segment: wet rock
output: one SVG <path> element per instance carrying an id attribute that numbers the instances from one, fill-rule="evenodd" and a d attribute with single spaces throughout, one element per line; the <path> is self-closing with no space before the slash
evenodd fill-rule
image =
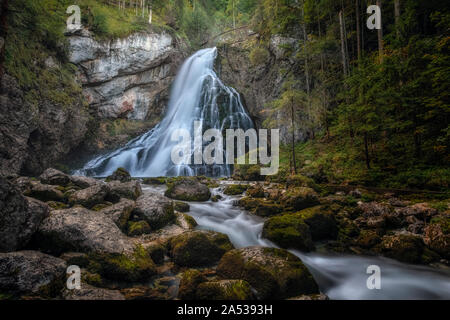
<path id="1" fill-rule="evenodd" d="M 268 217 L 281 213 L 284 209 L 282 205 L 274 203 L 271 201 L 263 200 L 257 201 L 257 205 L 254 211 L 255 214 L 261 217 Z"/>
<path id="2" fill-rule="evenodd" d="M 109 191 L 108 185 L 104 184 L 99 184 L 77 191 L 73 192 L 69 197 L 69 203 L 72 205 L 81 205 L 89 209 L 95 206 L 95 205 L 103 203 Z"/>
<path id="3" fill-rule="evenodd" d="M 97 288 L 88 284 L 83 283 L 81 286 L 81 289 L 68 290 L 68 289 L 63 290 L 63 298 L 66 300 L 125 300 L 125 296 L 121 292 L 117 290 L 112 290 L 101 288 Z"/>
<path id="4" fill-rule="evenodd" d="M 127 252 L 132 250 L 133 246 L 111 219 L 102 213 L 88 210 L 81 207 L 75 207 L 70 209 L 53 211 L 50 216 L 43 221 L 37 233 L 37 241 L 41 248 L 53 253 L 58 254 L 71 251 L 86 252 L 96 252 L 119 253 Z"/>
<path id="5" fill-rule="evenodd" d="M 47 217 L 49 213 L 49 209 L 46 204 L 34 199 L 23 197 L 17 188 L 4 179 L 0 178 L 0 252 L 4 252 L 15 251 L 20 249 L 27 245 L 38 228 L 43 219 Z"/>
<path id="6" fill-rule="evenodd" d="M 313 294 L 311 295 L 303 295 L 296 297 L 289 298 L 288 300 L 292 300 L 309 301 L 320 301 L 329 300 L 329 298 L 324 294 Z"/>
<path id="7" fill-rule="evenodd" d="M 318 206 L 306 209 L 305 209 L 295 214 L 304 222 L 309 226 L 310 231 L 312 239 L 315 241 L 327 239 L 336 239 L 338 231 L 336 222 L 332 208 L 325 206 Z"/>
<path id="8" fill-rule="evenodd" d="M 310 228 L 299 215 L 293 214 L 284 214 L 286 215 L 272 217 L 265 221 L 262 234 L 263 237 L 273 242 L 279 246 L 286 249 L 296 249 L 307 252 L 312 250 L 314 247 L 311 236 Z"/>
<path id="9" fill-rule="evenodd" d="M 37 295 L 46 297 L 57 295 L 63 285 L 67 266 L 64 260 L 35 251 L 19 251 L 10 253 L 0 253 L 0 290 L 17 294 Z"/>
<path id="10" fill-rule="evenodd" d="M 114 181 L 127 182 L 131 181 L 131 175 L 123 168 L 118 168 L 112 175 L 108 176 L 105 180 L 107 182 Z"/>
<path id="11" fill-rule="evenodd" d="M 166 248 L 159 244 L 152 244 L 146 248 L 147 251 L 152 260 L 157 264 L 162 264 L 164 261 L 164 257 L 166 253 Z"/>
<path id="12" fill-rule="evenodd" d="M 139 181 L 135 180 L 134 181 L 124 182 L 116 181 L 108 182 L 107 185 L 109 189 L 107 197 L 108 201 L 115 202 L 119 201 L 121 198 L 125 198 L 135 200 L 142 195 L 142 191 L 141 186 Z"/>
<path id="13" fill-rule="evenodd" d="M 309 294 L 318 293 L 318 288 L 312 276 L 302 262 L 295 256 L 287 251 L 281 249 L 258 247 L 249 247 L 240 249 L 231 250 L 222 257 L 217 268 L 217 274 L 223 279 L 233 279 L 244 280 L 248 282 L 256 291 L 258 299 L 279 299 L 292 297 L 304 294 Z"/>
<path id="14" fill-rule="evenodd" d="M 128 222 L 130 218 L 131 214 L 135 207 L 135 202 L 131 200 L 127 199 L 121 199 L 120 202 L 102 209 L 99 212 L 104 214 L 112 219 L 117 226 L 123 231 L 127 228 Z"/>
<path id="15" fill-rule="evenodd" d="M 362 230 L 359 235 L 357 239 L 353 242 L 358 246 L 367 249 L 374 247 L 376 245 L 381 242 L 381 238 L 379 234 L 376 231 L 372 230 Z"/>
<path id="16" fill-rule="evenodd" d="M 30 187 L 29 191 L 24 192 L 24 195 L 40 200 L 45 202 L 48 201 L 57 201 L 64 202 L 65 198 L 64 194 L 59 186 L 49 185 L 43 184 L 37 181 L 30 181 Z"/>
<path id="17" fill-rule="evenodd" d="M 363 203 L 365 202 L 358 202 L 358 207 L 361 212 L 362 212 L 362 216 L 366 218 L 371 217 L 376 217 L 389 215 L 392 211 L 392 209 L 388 206 L 384 204 L 375 202 Z"/>
<path id="18" fill-rule="evenodd" d="M 200 300 L 253 300 L 253 294 L 250 286 L 248 282 L 243 280 L 221 280 L 217 281 L 206 282 L 199 284 L 196 290 L 196 298 Z"/>
<path id="19" fill-rule="evenodd" d="M 58 170 L 52 168 L 48 168 L 41 174 L 39 178 L 41 182 L 41 183 L 51 185 L 67 186 L 71 181 L 68 175 Z"/>
<path id="20" fill-rule="evenodd" d="M 189 231 L 169 239 L 168 243 L 169 253 L 175 263 L 181 266 L 191 267 L 212 265 L 220 260 L 224 253 L 234 248 L 226 235 L 211 231 Z"/>
<path id="21" fill-rule="evenodd" d="M 154 230 L 161 228 L 175 221 L 175 217 L 173 205 L 173 202 L 168 199 L 167 198 L 156 193 L 146 193 L 138 198 L 136 202 L 136 207 L 133 212 L 133 213 L 149 223 L 150 227 Z"/>
<path id="22" fill-rule="evenodd" d="M 265 192 L 263 187 L 261 184 L 257 184 L 253 186 L 252 186 L 247 190 L 246 194 L 248 197 L 259 198 L 264 198 L 265 196 Z"/>
<path id="23" fill-rule="evenodd" d="M 168 188 L 165 193 L 166 196 L 173 199 L 184 201 L 206 201 L 210 199 L 211 195 L 209 188 L 205 185 L 199 182 L 194 178 L 181 178 L 172 182 L 168 183 Z"/>
<path id="24" fill-rule="evenodd" d="M 179 212 L 185 213 L 190 211 L 190 206 L 189 204 L 184 202 L 177 201 L 175 202 L 174 203 L 174 209 Z"/>

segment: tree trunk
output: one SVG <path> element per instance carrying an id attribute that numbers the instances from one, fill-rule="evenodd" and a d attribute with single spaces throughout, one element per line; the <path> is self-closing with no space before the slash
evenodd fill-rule
<path id="1" fill-rule="evenodd" d="M 384 51 L 383 36 L 383 25 L 382 20 L 383 22 L 382 15 L 381 14 L 380 21 L 381 19 L 380 23 L 381 27 L 378 31 L 378 44 L 379 52 L 380 62 L 383 62 Z M 377 0 L 376 3 L 380 8 L 381 10 L 382 6 L 382 2 L 381 0 Z"/>
<path id="2" fill-rule="evenodd" d="M 400 17 L 401 11 L 400 4 L 400 0 L 394 0 L 395 19 L 396 30 L 397 40 L 401 39 L 400 38 Z"/>
<path id="3" fill-rule="evenodd" d="M 340 32 L 341 42 L 341 47 L 342 61 L 343 67 L 344 77 L 347 77 L 348 73 L 346 59 L 346 52 L 344 35 L 343 18 L 343 12 L 342 9 L 339 13 Z"/>
<path id="4" fill-rule="evenodd" d="M 356 24 L 356 28 L 357 46 L 357 55 L 359 61 L 361 58 L 361 41 L 360 14 L 360 9 L 359 0 L 355 0 L 355 6 Z"/>

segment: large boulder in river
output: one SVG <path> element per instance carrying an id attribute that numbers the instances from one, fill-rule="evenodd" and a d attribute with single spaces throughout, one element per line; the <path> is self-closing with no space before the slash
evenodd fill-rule
<path id="1" fill-rule="evenodd" d="M 397 234 L 393 235 L 386 235 L 382 238 L 381 243 L 376 246 L 374 249 L 383 255 L 406 263 L 420 263 L 422 259 L 422 255 L 424 250 L 424 244 L 422 238 L 414 235 L 404 234 Z"/>
<path id="2" fill-rule="evenodd" d="M 0 253 L 0 291 L 15 294 L 39 295 L 44 296 L 52 296 L 56 295 L 63 285 L 67 266 L 64 260 L 36 251 L 21 251 L 9 253 Z"/>
<path id="3" fill-rule="evenodd" d="M 183 177 L 184 178 L 179 178 L 174 181 L 168 183 L 168 188 L 165 193 L 166 196 L 173 199 L 185 201 L 206 201 L 210 199 L 211 193 L 209 189 L 206 185 L 201 183 L 195 178 L 191 178 Z"/>
<path id="4" fill-rule="evenodd" d="M 286 249 L 296 249 L 307 252 L 312 250 L 314 247 L 309 226 L 303 221 L 302 217 L 297 214 L 284 214 L 284 215 L 272 217 L 265 221 L 262 234 L 263 237 L 273 242 L 279 246 Z"/>
<path id="5" fill-rule="evenodd" d="M 226 253 L 221 259 L 217 268 L 218 275 L 223 279 L 240 279 L 245 280 L 254 288 L 259 299 L 280 299 L 292 297 L 304 294 L 308 294 L 319 293 L 318 288 L 311 274 L 301 260 L 289 252 L 282 249 L 259 247 L 249 247 L 245 248 L 232 250 Z"/>
<path id="6" fill-rule="evenodd" d="M 191 267 L 206 266 L 217 263 L 226 252 L 233 249 L 233 247 L 227 235 L 211 231 L 189 231 L 169 239 L 168 243 L 169 253 L 175 263 L 181 266 Z"/>
<path id="7" fill-rule="evenodd" d="M 108 185 L 104 184 L 98 184 L 72 193 L 69 198 L 69 203 L 72 205 L 81 205 L 87 208 L 91 208 L 98 204 L 101 204 L 105 199 L 109 191 Z"/>
<path id="8" fill-rule="evenodd" d="M 53 253 L 58 254 L 71 251 L 80 252 L 96 252 L 119 253 L 132 251 L 133 246 L 130 242 L 120 230 L 111 218 L 100 212 L 91 211 L 81 207 L 76 207 L 69 209 L 52 211 L 51 215 L 43 221 L 36 236 L 36 240 L 39 246 L 44 250 Z"/>
<path id="9" fill-rule="evenodd" d="M 49 209 L 46 204 L 34 199 L 26 198 L 10 183 L 6 180 L 0 178 L 0 252 L 15 251 L 23 247 L 28 243 L 32 236 L 37 230 L 42 220 L 48 216 Z"/>
<path id="10" fill-rule="evenodd" d="M 173 202 L 163 196 L 156 193 L 146 193 L 138 198 L 136 202 L 136 207 L 133 212 L 133 213 L 149 223 L 150 227 L 154 230 L 161 228 L 169 224 L 174 221 L 176 217 L 174 211 Z"/>
<path id="11" fill-rule="evenodd" d="M 106 183 L 109 188 L 107 198 L 109 201 L 116 202 L 120 200 L 120 198 L 125 198 L 135 200 L 140 196 L 141 196 L 142 192 L 141 186 L 139 181 L 134 180 L 134 181 L 123 182 L 119 181 L 114 181 Z"/>
<path id="12" fill-rule="evenodd" d="M 44 184 L 53 185 L 66 186 L 70 183 L 70 179 L 68 175 L 58 170 L 52 168 L 48 168 L 41 174 L 39 178 L 42 183 Z"/>

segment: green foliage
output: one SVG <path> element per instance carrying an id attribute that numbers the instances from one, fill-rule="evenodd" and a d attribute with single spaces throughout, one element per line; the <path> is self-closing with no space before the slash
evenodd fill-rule
<path id="1" fill-rule="evenodd" d="M 256 47 L 252 49 L 249 54 L 249 58 L 252 65 L 256 66 L 261 65 L 267 62 L 269 58 L 269 53 L 265 48 L 261 47 Z"/>

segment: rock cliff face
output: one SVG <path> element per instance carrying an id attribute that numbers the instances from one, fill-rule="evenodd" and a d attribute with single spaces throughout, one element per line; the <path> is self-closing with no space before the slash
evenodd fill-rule
<path id="1" fill-rule="evenodd" d="M 106 41 L 96 41 L 87 30 L 83 30 L 69 36 L 70 50 L 70 61 L 79 67 L 79 77 L 83 86 L 83 92 L 90 106 L 100 119 L 109 119 L 124 118 L 134 120 L 146 120 L 159 117 L 167 104 L 168 90 L 179 65 L 182 61 L 186 50 L 181 41 L 166 33 L 135 33 L 126 38 Z"/>
<path id="2" fill-rule="evenodd" d="M 221 78 L 226 84 L 235 88 L 241 95 L 248 111 L 254 120 L 258 128 L 262 128 L 264 120 L 268 117 L 262 111 L 267 108 L 267 104 L 280 96 L 283 84 L 286 79 L 284 70 L 289 70 L 293 68 L 300 69 L 296 74 L 299 81 L 306 84 L 306 82 L 303 76 L 302 66 L 295 63 L 292 58 L 293 54 L 288 52 L 287 47 L 294 52 L 299 49 L 299 39 L 289 38 L 273 35 L 269 42 L 268 48 L 269 56 L 265 62 L 256 65 L 252 64 L 249 58 L 250 52 L 249 44 L 253 40 L 249 38 L 245 41 L 238 41 L 234 43 L 219 46 L 219 58 L 216 66 Z M 281 124 L 276 127 L 280 128 L 280 136 L 284 143 L 289 142 L 286 137 L 290 137 L 287 131 L 287 126 Z M 296 140 L 301 141 L 308 139 L 308 133 L 304 128 L 299 128 L 296 132 Z M 279 119 L 283 115 L 278 115 Z"/>
<path id="3" fill-rule="evenodd" d="M 189 51 L 182 41 L 164 32 L 152 32 L 131 34 L 128 38 L 99 41 L 87 30 L 80 30 L 67 35 L 70 61 L 78 67 L 75 86 L 80 86 L 72 102 L 61 103 L 57 104 L 44 98 L 38 98 L 31 102 L 26 98 L 30 91 L 20 86 L 15 78 L 5 73 L 1 80 L 0 101 L 0 175 L 20 174 L 27 175 L 37 175 L 47 168 L 61 161 L 86 152 L 92 153 L 114 148 L 148 129 L 158 122 L 167 105 L 170 85 L 180 64 Z M 59 63 L 54 57 L 50 56 L 43 61 L 34 61 L 44 65 L 58 73 Z M 57 90 L 67 92 L 63 84 Z M 34 92 L 33 96 L 40 96 L 39 92 Z"/>

